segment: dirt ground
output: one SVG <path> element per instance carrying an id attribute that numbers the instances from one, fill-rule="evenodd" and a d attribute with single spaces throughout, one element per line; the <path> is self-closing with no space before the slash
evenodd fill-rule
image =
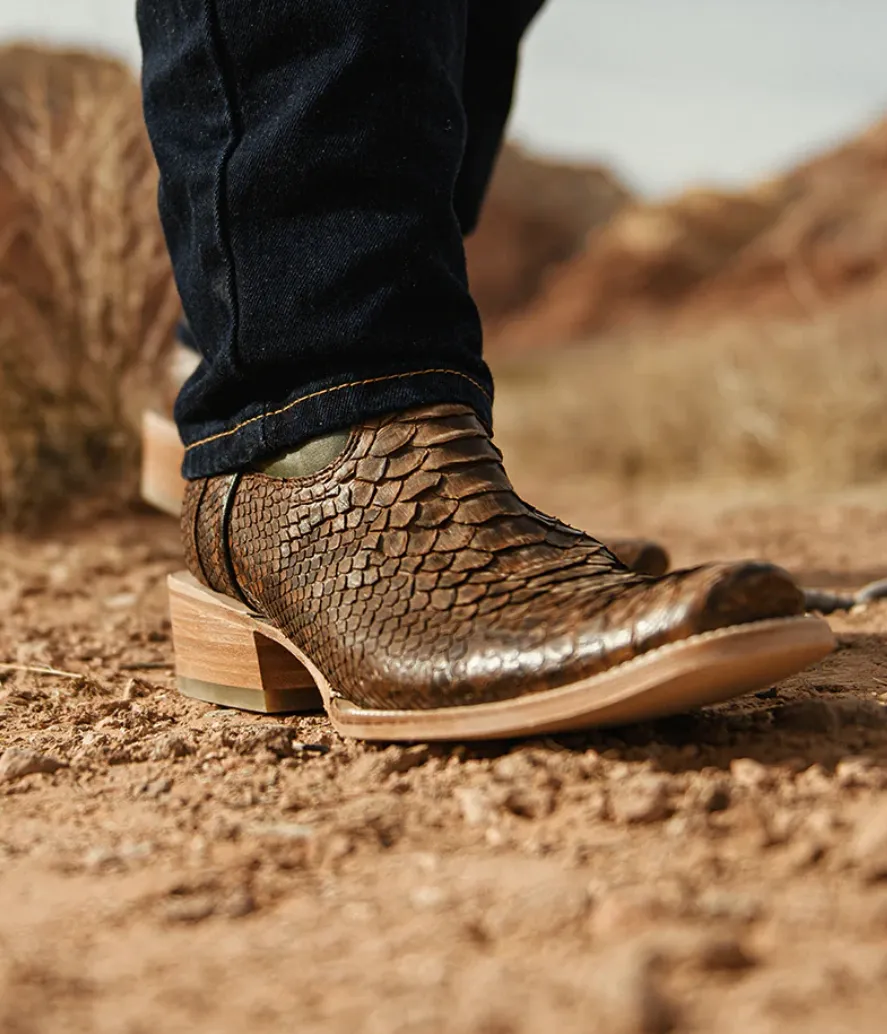
<path id="1" fill-rule="evenodd" d="M 493 1034 L 532 1032 L 823 1034 L 882 1032 L 887 995 L 887 602 L 832 618 L 841 648 L 819 667 L 746 700 L 653 724 L 517 744 L 378 748 L 340 741 L 321 717 L 256 718 L 185 700 L 174 691 L 163 576 L 178 566 L 177 532 L 171 520 L 145 515 L 99 518 L 43 541 L 0 538 L 0 662 L 82 674 L 82 678 L 1 670 L 0 674 L 0 907 L 0 1030 L 3 1034 L 288 1031 Z M 880 492 L 786 502 L 778 494 L 673 492 L 657 499 L 605 499 L 598 490 L 564 481 L 531 499 L 588 528 L 661 535 L 681 563 L 721 556 L 766 554 L 820 586 L 856 586 L 887 574 L 887 522 Z"/>

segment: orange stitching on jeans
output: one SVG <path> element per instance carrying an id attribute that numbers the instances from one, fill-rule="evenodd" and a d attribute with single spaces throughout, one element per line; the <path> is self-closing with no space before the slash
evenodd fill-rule
<path id="1" fill-rule="evenodd" d="M 489 394 L 481 384 L 469 376 L 458 371 L 446 369 L 429 369 L 366 379 L 361 381 L 336 386 L 318 391 L 292 401 L 281 408 L 246 420 L 231 429 L 208 437 L 186 446 L 188 451 L 234 434 L 247 426 L 267 418 L 280 415 L 300 404 L 321 396 L 344 389 L 369 385 L 386 381 L 426 375 L 443 374 L 455 376 L 465 379 L 478 389 L 489 400 Z"/>

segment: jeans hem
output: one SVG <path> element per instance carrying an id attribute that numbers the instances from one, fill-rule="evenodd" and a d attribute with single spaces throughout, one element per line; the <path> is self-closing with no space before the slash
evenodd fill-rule
<path id="1" fill-rule="evenodd" d="M 492 428 L 492 385 L 457 370 L 428 369 L 393 373 L 330 386 L 302 389 L 297 396 L 273 410 L 235 422 L 230 428 L 208 433 L 187 444 L 182 470 L 183 476 L 190 479 L 216 475 L 244 468 L 298 445 L 309 438 L 345 429 L 366 420 L 389 413 L 419 406 L 446 403 L 469 405 L 488 430 Z"/>

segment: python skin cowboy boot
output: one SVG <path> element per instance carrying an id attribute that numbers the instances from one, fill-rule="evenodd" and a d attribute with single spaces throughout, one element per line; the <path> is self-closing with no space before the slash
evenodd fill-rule
<path id="1" fill-rule="evenodd" d="M 346 433 L 318 439 L 261 469 L 188 482 L 181 520 L 189 573 L 170 578 L 172 623 L 179 687 L 192 697 L 257 711 L 283 711 L 323 705 L 340 734 L 374 740 L 476 739 L 520 736 L 644 719 L 715 702 L 770 685 L 827 655 L 834 643 L 827 622 L 803 613 L 803 594 L 781 568 L 758 562 L 715 564 L 653 578 L 632 572 L 597 540 L 537 511 L 517 497 L 501 464 L 501 456 L 470 408 L 439 404 L 368 421 Z"/>

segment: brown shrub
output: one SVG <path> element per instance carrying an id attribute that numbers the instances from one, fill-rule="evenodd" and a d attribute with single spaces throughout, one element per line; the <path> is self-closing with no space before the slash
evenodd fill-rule
<path id="1" fill-rule="evenodd" d="M 138 83 L 123 64 L 103 56 L 28 47 L 0 49 L 0 524 L 22 526 L 54 511 L 62 501 L 106 489 L 127 497 L 136 489 L 137 415 L 160 379 L 158 375 L 172 337 L 179 307 L 156 213 L 157 174 L 142 120 Z"/>

